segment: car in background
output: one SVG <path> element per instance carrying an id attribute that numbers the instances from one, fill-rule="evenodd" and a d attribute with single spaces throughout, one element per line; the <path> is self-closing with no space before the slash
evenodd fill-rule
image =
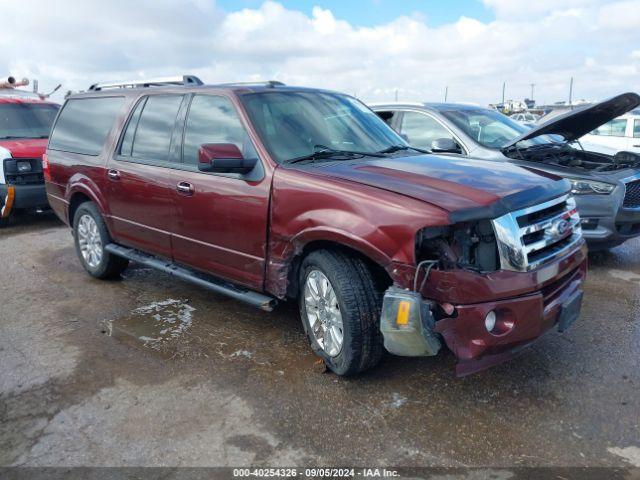
<path id="1" fill-rule="evenodd" d="M 561 176 L 571 181 L 582 220 L 583 233 L 592 249 L 604 249 L 616 246 L 633 237 L 640 235 L 640 156 L 625 152 L 610 155 L 586 151 L 574 142 L 589 132 L 637 107 L 640 103 L 640 96 L 634 93 L 625 93 L 599 103 L 585 106 L 555 116 L 547 122 L 528 128 L 494 110 L 461 104 L 444 103 L 384 104 L 372 105 L 372 109 L 413 146 L 436 153 L 511 162 L 526 167 Z M 495 181 L 500 181 L 498 173 Z"/>
<path id="2" fill-rule="evenodd" d="M 36 93 L 10 88 L 0 88 L 0 226 L 6 225 L 12 213 L 18 210 L 28 210 L 48 207 L 42 167 L 42 156 L 46 148 L 50 130 L 59 108 L 58 104 L 41 100 Z"/>
<path id="3" fill-rule="evenodd" d="M 626 151 L 640 154 L 640 110 L 635 110 L 609 121 L 600 126 L 586 135 L 580 138 L 581 143 L 589 145 L 589 149 L 597 152 L 606 153 L 612 150 L 616 152 L 622 151 Z"/>
<path id="4" fill-rule="evenodd" d="M 539 116 L 529 112 L 525 112 L 521 113 L 517 113 L 510 116 L 511 119 L 525 125 L 529 126 L 533 126 L 540 117 Z"/>

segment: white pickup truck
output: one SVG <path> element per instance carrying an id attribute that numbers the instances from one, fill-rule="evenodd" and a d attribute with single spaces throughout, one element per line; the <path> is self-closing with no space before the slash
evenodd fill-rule
<path id="1" fill-rule="evenodd" d="M 589 150 L 607 154 L 615 153 L 621 151 L 628 151 L 640 154 L 640 110 L 634 110 L 602 125 L 588 134 L 580 138 L 580 142 Z"/>

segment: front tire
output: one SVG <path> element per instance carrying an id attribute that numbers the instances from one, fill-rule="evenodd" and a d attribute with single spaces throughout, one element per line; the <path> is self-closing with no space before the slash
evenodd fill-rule
<path id="1" fill-rule="evenodd" d="M 74 215 L 73 227 L 76 251 L 81 262 L 86 271 L 92 276 L 99 279 L 117 278 L 128 265 L 128 260 L 109 253 L 104 248 L 107 244 L 111 243 L 111 239 L 101 214 L 93 202 L 85 202 L 79 206 Z"/>
<path id="2" fill-rule="evenodd" d="M 318 250 L 308 255 L 302 262 L 300 270 L 299 308 L 303 325 L 314 352 L 324 360 L 329 369 L 341 376 L 354 375 L 375 366 L 383 355 L 383 341 L 380 329 L 380 315 L 382 300 L 382 293 L 376 285 L 371 271 L 362 259 L 340 252 L 328 250 Z"/>

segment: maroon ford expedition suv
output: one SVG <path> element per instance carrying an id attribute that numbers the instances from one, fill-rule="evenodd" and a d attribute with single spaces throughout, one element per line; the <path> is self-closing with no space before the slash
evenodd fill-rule
<path id="1" fill-rule="evenodd" d="M 195 76 L 177 80 L 100 84 L 67 99 L 53 129 L 44 162 L 47 192 L 51 206 L 73 229 L 77 253 L 84 268 L 97 279 L 116 276 L 133 260 L 270 311 L 278 299 L 297 298 L 303 325 L 314 351 L 339 375 L 355 374 L 376 364 L 385 350 L 407 356 L 435 355 L 444 342 L 458 358 L 457 374 L 468 374 L 504 360 L 555 326 L 562 332 L 579 316 L 587 253 L 567 181 L 543 176 L 510 164 L 432 155 L 413 149 L 362 103 L 347 95 L 313 89 L 287 87 L 277 82 L 205 86 Z"/>

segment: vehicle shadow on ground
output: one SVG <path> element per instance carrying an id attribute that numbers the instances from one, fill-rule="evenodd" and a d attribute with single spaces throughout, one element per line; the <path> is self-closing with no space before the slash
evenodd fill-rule
<path id="1" fill-rule="evenodd" d="M 16 235 L 49 228 L 60 227 L 64 225 L 56 216 L 52 211 L 48 210 L 43 212 L 16 212 L 10 216 L 8 224 L 0 229 L 0 239 L 7 236 Z"/>
<path id="2" fill-rule="evenodd" d="M 640 256 L 637 254 L 640 249 L 640 238 L 636 238 L 630 240 L 619 246 L 609 250 L 596 251 L 594 252 L 590 251 L 588 260 L 589 262 L 589 267 L 597 269 L 602 268 L 621 268 L 635 270 L 640 269 Z"/>

